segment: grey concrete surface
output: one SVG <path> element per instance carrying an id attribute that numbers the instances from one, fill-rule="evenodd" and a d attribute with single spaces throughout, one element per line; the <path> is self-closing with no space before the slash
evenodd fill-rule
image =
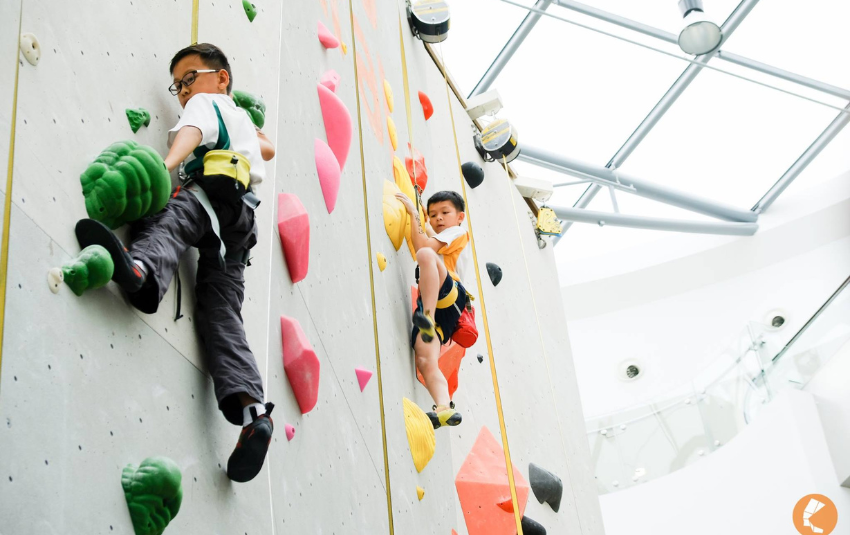
<path id="1" fill-rule="evenodd" d="M 136 313 L 113 284 L 78 298 L 65 288 L 55 296 L 46 287 L 46 271 L 78 253 L 72 224 L 85 215 L 78 177 L 88 163 L 113 140 L 134 139 L 165 154 L 165 133 L 177 119 L 181 108 L 166 91 L 170 56 L 190 40 L 192 2 L 161 0 L 79 5 L 47 0 L 24 0 L 24 26 L 38 35 L 46 54 L 37 68 L 21 68 L 11 249 L 0 401 L 0 534 L 131 533 L 120 482 L 121 467 L 153 455 L 171 456 L 183 470 L 184 505 L 166 533 L 325 533 L 468 534 L 453 481 L 483 425 L 502 440 L 481 307 L 485 302 L 513 464 L 526 476 L 529 461 L 546 467 L 565 481 L 560 514 L 530 498 L 527 513 L 553 533 L 603 533 L 551 247 L 538 251 L 524 203 L 497 164 L 487 164 L 485 184 L 469 192 L 469 206 L 483 279 L 483 297 L 472 270 L 463 281 L 477 299 L 480 339 L 462 362 L 455 401 L 465 420 L 459 428 L 438 430 L 436 454 L 421 474 L 414 469 L 405 432 L 401 398 L 408 397 L 427 410 L 433 402 L 415 377 L 409 334 L 414 263 L 405 244 L 396 252 L 383 228 L 382 181 L 394 179 L 383 80 L 393 87 L 399 146 L 395 154 L 403 160 L 410 140 L 425 157 L 430 177 L 424 198 L 441 189 L 462 190 L 449 113 L 454 115 L 462 161 L 481 161 L 472 145 L 471 124 L 423 46 L 401 21 L 410 87 L 411 125 L 406 116 L 399 33 L 403 0 L 330 0 L 258 4 L 258 17 L 250 24 L 237 0 L 200 0 L 199 40 L 217 43 L 230 57 L 236 87 L 263 96 L 267 106 L 265 132 L 277 145 L 277 157 L 267 165 L 257 218 L 261 236 L 246 274 L 245 327 L 275 410 L 276 429 L 264 471 L 250 484 L 231 484 L 222 470 L 239 432 L 219 415 L 193 325 L 193 252 L 182 265 L 184 318 L 175 324 L 173 287 L 155 316 Z M 355 129 L 335 211 L 328 215 L 314 167 L 313 139 L 326 139 L 316 88 L 320 76 L 331 67 L 342 76 L 337 93 L 352 113 Z M 314 411 L 302 416 L 283 369 L 279 320 L 281 313 L 299 320 L 321 363 L 319 401 Z M 302 282 L 291 284 L 276 227 L 276 196 L 280 192 L 296 193 L 311 216 L 310 270 Z M 147 107 L 155 119 L 134 136 L 123 115 L 126 107 Z M 348 51 L 323 49 L 315 34 L 319 19 L 340 36 Z M 379 353 L 382 375 L 375 374 L 363 393 L 357 385 L 355 366 L 377 371 Z M 496 261 L 505 271 L 505 280 L 494 289 L 483 264 Z M 436 108 L 432 119 L 425 121 L 417 95 L 422 89 Z M 0 134 L 7 133 L 11 110 L 0 106 Z M 0 76 L 0 99 L 11 94 L 12 81 Z M 296 428 L 295 439 L 287 442 L 283 429 L 287 422 Z M 387 255 L 388 269 L 379 272 L 376 253 Z M 423 501 L 416 499 L 416 486 L 426 489 Z M 389 475 L 384 470 L 385 436 Z"/>

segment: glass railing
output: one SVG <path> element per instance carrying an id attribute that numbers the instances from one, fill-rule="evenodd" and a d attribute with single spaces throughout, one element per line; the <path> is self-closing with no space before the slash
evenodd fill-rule
<path id="1" fill-rule="evenodd" d="M 760 410 L 784 388 L 802 389 L 808 382 L 841 347 L 850 341 L 850 281 L 849 277 L 824 304 L 784 346 L 776 345 L 777 327 L 753 322 L 741 331 L 729 348 L 688 383 L 643 405 L 585 420 L 599 494 L 603 494 L 631 487 L 665 475 L 697 461 L 722 447 L 757 417 Z"/>

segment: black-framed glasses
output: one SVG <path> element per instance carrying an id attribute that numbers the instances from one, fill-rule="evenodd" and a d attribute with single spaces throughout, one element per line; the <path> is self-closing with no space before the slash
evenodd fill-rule
<path id="1" fill-rule="evenodd" d="M 183 87 L 192 85 L 196 81 L 197 74 L 206 73 L 216 73 L 220 71 L 220 69 L 205 69 L 203 70 L 194 70 L 185 74 L 182 79 L 170 85 L 168 89 L 171 94 L 176 96 L 181 92 Z"/>

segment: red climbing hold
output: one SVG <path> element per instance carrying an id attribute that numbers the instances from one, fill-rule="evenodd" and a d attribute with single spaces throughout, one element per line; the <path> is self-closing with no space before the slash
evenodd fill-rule
<path id="1" fill-rule="evenodd" d="M 318 91 L 328 145 L 336 157 L 342 172 L 350 149 L 352 138 L 352 123 L 350 114 L 346 106 L 336 94 L 324 85 L 318 83 Z"/>
<path id="2" fill-rule="evenodd" d="M 421 105 L 423 109 L 425 119 L 428 120 L 433 115 L 434 109 L 432 104 L 429 98 L 426 94 L 419 90 L 418 94 Z"/>
<path id="3" fill-rule="evenodd" d="M 320 43 L 327 49 L 331 49 L 340 47 L 340 42 L 326 26 L 320 21 L 318 23 L 318 36 Z"/>
<path id="4" fill-rule="evenodd" d="M 340 169 L 339 164 L 333 152 L 325 142 L 319 139 L 315 139 L 314 144 L 315 160 L 317 172 L 319 179 L 327 210 L 329 214 L 333 212 L 337 199 L 340 183 Z"/>
<path id="5" fill-rule="evenodd" d="M 283 347 L 283 359 L 284 369 L 302 413 L 305 414 L 311 411 L 317 404 L 320 373 L 320 363 L 306 335 L 296 319 L 281 315 L 281 335 Z"/>
<path id="6" fill-rule="evenodd" d="M 418 186 L 421 191 L 424 191 L 427 185 L 428 177 L 427 166 L 426 168 L 424 157 L 420 152 L 412 147 L 410 143 L 408 143 L 409 150 L 413 155 L 413 157 L 405 157 L 405 166 L 413 184 Z"/>
<path id="7" fill-rule="evenodd" d="M 335 92 L 340 80 L 340 76 L 335 70 L 331 69 L 324 73 L 320 79 L 320 83 L 335 93 Z"/>
<path id="8" fill-rule="evenodd" d="M 310 231 L 308 214 L 298 197 L 294 194 L 281 193 L 278 197 L 278 228 L 281 242 L 292 283 L 297 283 L 305 278 L 308 270 L 309 258 L 309 241 Z"/>
<path id="9" fill-rule="evenodd" d="M 290 441 L 294 438 L 295 432 L 295 428 L 290 424 L 285 424 L 285 434 L 287 438 L 288 441 Z"/>
<path id="10" fill-rule="evenodd" d="M 373 373 L 369 370 L 362 368 L 355 368 L 355 372 L 357 377 L 361 392 L 364 390 Z"/>
<path id="11" fill-rule="evenodd" d="M 469 535 L 515 535 L 517 531 L 515 519 L 511 506 L 511 513 L 504 509 L 505 496 L 511 496 L 503 449 L 486 427 L 482 428 L 475 443 L 460 469 L 455 481 L 458 496 L 461 503 Z M 528 484 L 514 465 L 513 472 L 520 515 L 524 514 L 530 489 Z"/>

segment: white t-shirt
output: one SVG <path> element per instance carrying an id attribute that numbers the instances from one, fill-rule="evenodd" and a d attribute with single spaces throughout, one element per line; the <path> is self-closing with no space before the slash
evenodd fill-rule
<path id="1" fill-rule="evenodd" d="M 443 243 L 449 245 L 456 240 L 467 234 L 467 230 L 461 226 L 452 226 L 435 235 L 434 238 Z M 467 250 L 466 246 L 461 252 L 457 261 L 456 271 L 461 280 L 462 284 L 464 282 L 466 273 L 466 266 L 468 265 Z"/>
<path id="2" fill-rule="evenodd" d="M 265 176 L 265 170 L 255 126 L 244 109 L 237 107 L 229 95 L 200 93 L 195 95 L 187 102 L 179 122 L 168 133 L 168 144 L 170 148 L 179 130 L 186 126 L 198 127 L 203 137 L 200 145 L 213 149 L 218 141 L 219 131 L 219 123 L 213 105 L 214 101 L 218 107 L 230 138 L 230 150 L 237 152 L 248 158 L 250 165 L 250 179 L 252 186 L 261 183 Z M 184 163 L 188 163 L 195 159 L 194 154 L 189 154 Z"/>

